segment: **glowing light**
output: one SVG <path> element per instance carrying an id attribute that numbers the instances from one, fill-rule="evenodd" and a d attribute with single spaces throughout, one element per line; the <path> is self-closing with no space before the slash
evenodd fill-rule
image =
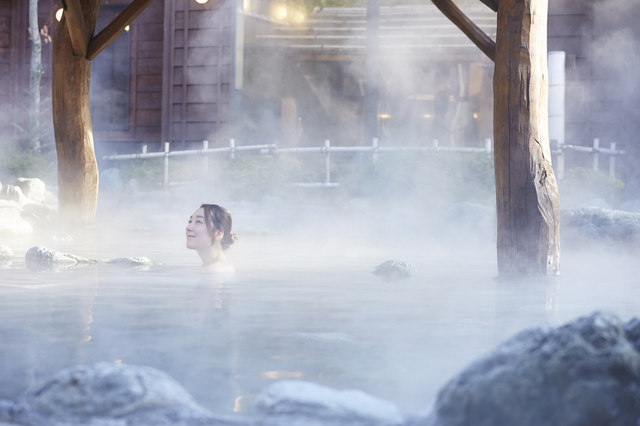
<path id="1" fill-rule="evenodd" d="M 249 0 L 243 0 L 243 10 L 245 11 L 249 11 L 251 7 L 251 1 Z"/>
<path id="2" fill-rule="evenodd" d="M 195 1 L 199 4 L 204 4 L 208 2 L 208 0 L 197 0 Z"/>
<path id="3" fill-rule="evenodd" d="M 130 26 L 128 25 L 123 29 L 128 32 L 130 30 Z"/>
<path id="4" fill-rule="evenodd" d="M 293 14 L 292 21 L 294 23 L 299 24 L 305 21 L 305 15 L 301 12 L 296 12 Z"/>
<path id="5" fill-rule="evenodd" d="M 122 359 L 118 359 L 114 361 L 114 364 L 119 365 L 121 365 L 122 361 Z"/>
<path id="6" fill-rule="evenodd" d="M 287 11 L 285 7 L 277 7 L 274 14 L 276 18 L 281 20 L 285 18 L 287 15 Z"/>
<path id="7" fill-rule="evenodd" d="M 238 396 L 235 400 L 234 402 L 234 406 L 233 411 L 236 412 L 240 412 L 242 408 L 242 401 L 243 397 L 242 396 Z"/>
<path id="8" fill-rule="evenodd" d="M 61 8 L 57 10 L 55 16 L 57 21 L 60 21 L 62 19 L 63 13 L 63 8 Z"/>
<path id="9" fill-rule="evenodd" d="M 424 114 L 423 117 L 426 118 L 432 118 L 434 117 L 433 114 Z"/>
<path id="10" fill-rule="evenodd" d="M 91 336 L 89 335 L 85 336 L 81 339 L 85 342 L 87 342 L 91 340 Z"/>
<path id="11" fill-rule="evenodd" d="M 476 119 L 478 118 L 478 113 L 473 113 L 473 118 Z"/>
<path id="12" fill-rule="evenodd" d="M 380 114 L 379 113 L 378 118 L 385 119 L 387 119 L 391 117 L 391 115 L 389 114 Z"/>
<path id="13" fill-rule="evenodd" d="M 261 373 L 261 376 L 264 378 L 276 380 L 277 379 L 298 379 L 303 376 L 303 372 L 280 371 L 269 371 Z"/>

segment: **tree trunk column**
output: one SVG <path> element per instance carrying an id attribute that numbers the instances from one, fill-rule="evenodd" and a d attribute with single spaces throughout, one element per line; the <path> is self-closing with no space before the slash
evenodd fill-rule
<path id="1" fill-rule="evenodd" d="M 494 84 L 494 118 L 495 164 L 498 229 L 497 241 L 498 259 L 498 271 L 501 276 L 546 275 L 556 275 L 559 270 L 560 244 L 559 239 L 559 195 L 551 163 L 548 135 L 547 101 L 548 96 L 547 61 L 547 18 L 548 0 L 501 0 L 499 4 Z"/>
<path id="2" fill-rule="evenodd" d="M 90 224 L 94 221 L 97 204 L 98 188 L 98 172 L 93 143 L 89 103 L 90 77 L 90 63 L 86 58 L 74 55 L 66 20 L 62 18 L 53 39 L 52 72 L 52 102 L 54 129 L 58 161 L 59 204 L 61 217 L 65 220 L 79 224 Z M 82 4 L 85 17 L 91 16 L 87 26 L 92 34 L 100 1 L 91 0 Z"/>

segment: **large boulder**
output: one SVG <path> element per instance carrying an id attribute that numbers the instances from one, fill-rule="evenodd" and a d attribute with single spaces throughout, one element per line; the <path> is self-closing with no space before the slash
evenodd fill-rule
<path id="1" fill-rule="evenodd" d="M 318 425 L 331 426 L 387 426 L 402 425 L 403 418 L 394 404 L 357 390 L 336 390 L 309 382 L 284 380 L 275 383 L 267 388 L 257 397 L 256 408 L 266 425 L 291 426 L 297 425 L 312 426 Z"/>
<path id="2" fill-rule="evenodd" d="M 439 393 L 430 418 L 422 425 L 445 426 L 492 426 L 499 425 L 522 426 L 557 425 L 567 426 L 606 425 L 610 426 L 637 425 L 640 418 L 640 320 L 633 320 L 625 324 L 613 315 L 597 312 L 558 328 L 541 327 L 523 331 L 499 346 L 492 352 L 473 363 L 446 385 Z"/>
<path id="3" fill-rule="evenodd" d="M 616 244 L 634 244 L 640 242 L 640 213 L 627 212 L 615 210 L 608 210 L 596 208 L 583 208 L 572 210 L 561 210 L 561 223 L 563 234 L 563 238 L 571 242 L 576 242 L 581 243 L 586 242 Z"/>
<path id="4" fill-rule="evenodd" d="M 23 235 L 27 235 L 33 233 L 33 226 L 21 216 L 21 209 L 18 207 L 8 205 L 0 204 L 0 236 L 5 237 L 11 237 Z"/>
<path id="5" fill-rule="evenodd" d="M 23 206 L 31 201 L 25 196 L 20 187 L 15 186 L 11 185 L 6 185 L 0 189 L 0 199 L 12 201 L 16 203 L 20 206 Z"/>
<path id="6" fill-rule="evenodd" d="M 33 418 L 39 417 L 61 424 L 81 425 L 92 424 L 133 425 L 155 425 L 220 424 L 212 414 L 198 404 L 186 390 L 168 375 L 160 371 L 149 367 L 99 363 L 92 366 L 76 366 L 64 370 L 42 385 L 26 394 L 23 403 Z"/>
<path id="7" fill-rule="evenodd" d="M 41 203 L 45 202 L 45 194 L 46 190 L 45 185 L 43 181 L 37 178 L 18 178 L 13 186 L 19 187 L 24 195 L 31 200 L 36 202 Z"/>

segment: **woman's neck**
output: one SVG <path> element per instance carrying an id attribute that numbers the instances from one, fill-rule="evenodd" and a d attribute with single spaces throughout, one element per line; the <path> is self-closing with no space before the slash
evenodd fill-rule
<path id="1" fill-rule="evenodd" d="M 226 261 L 226 257 L 220 245 L 221 244 L 214 244 L 203 250 L 198 251 L 199 256 L 200 256 L 203 263 L 202 267 L 206 267 L 221 261 L 223 262 Z"/>

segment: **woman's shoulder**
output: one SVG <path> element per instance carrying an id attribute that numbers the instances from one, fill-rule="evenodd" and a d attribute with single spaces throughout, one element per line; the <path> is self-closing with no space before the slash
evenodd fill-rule
<path id="1" fill-rule="evenodd" d="M 235 269 L 231 263 L 227 261 L 219 261 L 221 262 L 216 262 L 212 264 L 202 267 L 202 272 L 207 273 L 226 275 L 232 275 L 235 273 Z"/>

